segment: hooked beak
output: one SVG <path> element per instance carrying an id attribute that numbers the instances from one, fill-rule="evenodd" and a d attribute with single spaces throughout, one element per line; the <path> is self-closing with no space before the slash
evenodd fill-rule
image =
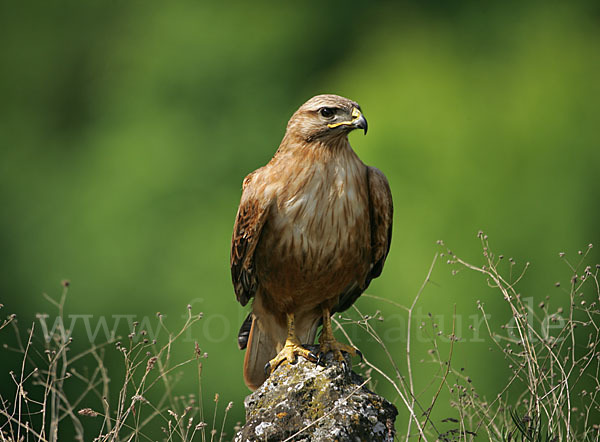
<path id="1" fill-rule="evenodd" d="M 366 136 L 368 126 L 367 121 L 358 108 L 354 107 L 351 114 L 352 119 L 350 121 L 346 121 L 337 123 L 328 124 L 328 127 L 332 129 L 341 126 L 347 126 L 353 129 L 357 128 L 359 129 L 363 129 Z"/>
<path id="2" fill-rule="evenodd" d="M 368 124 L 366 119 L 362 113 L 356 108 L 354 108 L 352 114 L 353 119 L 352 120 L 352 125 L 357 128 L 365 130 L 364 131 L 365 136 L 367 133 L 368 128 Z"/>

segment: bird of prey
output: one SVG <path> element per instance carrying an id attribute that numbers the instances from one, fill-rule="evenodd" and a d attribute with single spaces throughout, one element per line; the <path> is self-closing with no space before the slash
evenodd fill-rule
<path id="1" fill-rule="evenodd" d="M 289 120 L 284 138 L 271 161 L 246 177 L 234 227 L 231 249 L 231 273 L 237 300 L 244 306 L 253 298 L 252 311 L 242 325 L 238 338 L 239 347 L 246 350 L 244 362 L 244 380 L 251 390 L 258 388 L 275 368 L 284 361 L 293 362 L 298 355 L 316 362 L 316 356 L 301 345 L 314 343 L 318 326 L 323 326 L 319 339 L 320 353 L 332 352 L 337 360 L 343 361 L 342 350 L 354 356 L 357 349 L 334 340 L 330 315 L 348 309 L 381 272 L 390 247 L 393 209 L 391 193 L 387 179 L 381 171 L 362 162 L 349 144 L 348 133 L 355 129 L 367 130 L 367 122 L 356 102 L 337 95 L 318 95 L 305 102 Z"/>

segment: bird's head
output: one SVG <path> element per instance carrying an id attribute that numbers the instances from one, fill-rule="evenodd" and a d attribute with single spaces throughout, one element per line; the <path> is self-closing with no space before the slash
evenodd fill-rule
<path id="1" fill-rule="evenodd" d="M 365 134 L 368 128 L 366 119 L 362 114 L 360 107 L 357 103 L 341 96 L 333 95 L 319 95 L 312 98 L 302 105 L 294 114 L 289 121 L 287 130 L 288 134 L 292 134 L 299 137 L 308 142 L 320 139 L 325 140 L 346 137 L 349 132 L 355 129 L 363 129 Z"/>

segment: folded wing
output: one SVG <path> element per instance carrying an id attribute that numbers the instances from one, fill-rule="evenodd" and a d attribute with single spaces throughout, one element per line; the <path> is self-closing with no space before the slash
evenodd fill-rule
<path id="1" fill-rule="evenodd" d="M 257 186 L 254 181 L 258 170 L 244 178 L 243 191 L 234 227 L 231 246 L 231 272 L 234 289 L 237 299 L 244 307 L 255 294 L 258 286 L 254 263 L 254 255 L 268 212 L 269 202 L 264 200 L 257 191 Z"/>

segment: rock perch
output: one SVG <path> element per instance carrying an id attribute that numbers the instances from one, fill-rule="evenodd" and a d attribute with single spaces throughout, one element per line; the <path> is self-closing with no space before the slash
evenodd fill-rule
<path id="1" fill-rule="evenodd" d="M 385 399 L 365 388 L 363 378 L 351 371 L 345 369 L 328 355 L 322 366 L 299 357 L 296 364 L 283 364 L 265 381 L 261 387 L 245 399 L 246 423 L 235 437 L 235 442 L 258 441 L 393 441 L 395 433 L 394 423 L 397 413 L 396 407 Z M 308 346 L 314 352 L 319 351 L 317 346 Z"/>

